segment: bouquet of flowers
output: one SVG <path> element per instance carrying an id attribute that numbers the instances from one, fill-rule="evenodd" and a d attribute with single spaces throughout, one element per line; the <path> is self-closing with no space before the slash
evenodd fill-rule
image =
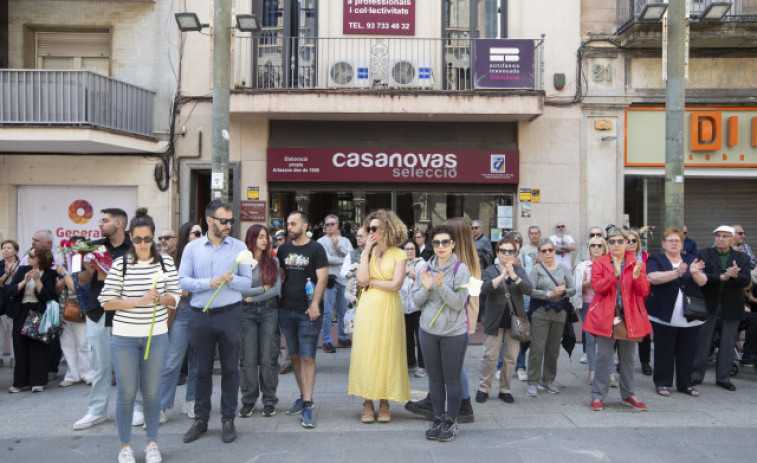
<path id="1" fill-rule="evenodd" d="M 81 255 L 83 262 L 91 262 L 101 271 L 107 275 L 112 265 L 112 256 L 105 246 L 101 244 L 92 244 L 91 239 L 81 240 L 64 240 L 61 241 L 59 246 L 56 246 L 56 251 L 66 259 L 67 269 L 72 269 L 72 261 L 75 255 Z"/>

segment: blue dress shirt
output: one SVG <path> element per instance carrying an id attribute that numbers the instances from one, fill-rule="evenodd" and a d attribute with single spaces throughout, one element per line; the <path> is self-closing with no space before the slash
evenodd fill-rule
<path id="1" fill-rule="evenodd" d="M 239 252 L 247 250 L 246 245 L 241 241 L 227 236 L 217 248 L 213 244 L 207 237 L 201 237 L 191 242 L 185 247 L 178 272 L 180 287 L 191 294 L 190 306 L 204 308 L 217 289 L 210 287 L 210 280 L 231 270 L 236 263 Z M 208 310 L 240 302 L 242 298 L 241 291 L 252 287 L 251 270 L 249 265 L 240 264 L 234 272 L 234 279 L 224 285 Z"/>

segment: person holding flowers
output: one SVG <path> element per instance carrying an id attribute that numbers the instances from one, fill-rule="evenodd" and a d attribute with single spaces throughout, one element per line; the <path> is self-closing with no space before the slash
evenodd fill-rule
<path id="1" fill-rule="evenodd" d="M 185 443 L 193 442 L 206 432 L 211 409 L 212 375 L 216 346 L 219 350 L 222 371 L 221 390 L 222 441 L 226 443 L 232 442 L 236 437 L 234 422 L 238 400 L 240 377 L 239 368 L 242 328 L 242 292 L 252 287 L 251 266 L 253 259 L 244 242 L 229 236 L 234 222 L 232 205 L 219 200 L 209 202 L 205 212 L 208 231 L 206 236 L 194 240 L 185 247 L 179 269 L 179 278 L 181 289 L 191 294 L 189 329 L 190 346 L 195 352 L 197 375 L 195 386 L 195 422 L 182 438 Z"/>
<path id="2" fill-rule="evenodd" d="M 118 458 L 118 463 L 130 463 L 136 461 L 131 446 L 131 433 L 133 409 L 138 389 L 142 393 L 147 439 L 145 454 L 145 463 L 160 463 L 162 459 L 157 443 L 160 409 L 160 378 L 168 346 L 168 309 L 176 306 L 181 295 L 175 265 L 170 256 L 161 256 L 155 244 L 155 225 L 146 208 L 139 208 L 130 224 L 129 230 L 132 246 L 123 257 L 116 259 L 109 271 L 98 299 L 105 311 L 114 312 L 110 350 L 117 383 L 116 422 L 121 448 Z"/>

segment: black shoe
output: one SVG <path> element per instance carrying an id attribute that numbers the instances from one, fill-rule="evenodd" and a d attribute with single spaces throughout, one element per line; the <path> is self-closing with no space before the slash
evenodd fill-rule
<path id="1" fill-rule="evenodd" d="M 243 405 L 238 414 L 238 416 L 242 418 L 246 418 L 252 416 L 255 408 L 254 404 L 243 404 Z"/>
<path id="2" fill-rule="evenodd" d="M 457 420 L 460 423 L 470 423 L 474 422 L 474 415 L 471 403 L 471 399 L 467 398 L 462 400 Z"/>
<path id="3" fill-rule="evenodd" d="M 334 347 L 331 343 L 324 343 L 322 347 L 325 353 L 336 353 L 336 349 Z"/>
<path id="4" fill-rule="evenodd" d="M 235 440 L 237 436 L 235 429 L 234 422 L 233 418 L 231 419 L 222 419 L 222 441 L 225 443 L 229 443 Z"/>
<path id="5" fill-rule="evenodd" d="M 731 383 L 730 381 L 726 382 L 717 381 L 716 384 L 721 387 L 729 391 L 736 391 L 736 386 Z"/>
<path id="6" fill-rule="evenodd" d="M 649 363 L 641 363 L 641 370 L 644 375 L 648 376 L 652 375 L 653 371 Z"/>
<path id="7" fill-rule="evenodd" d="M 755 366 L 755 361 L 752 359 L 742 358 L 739 362 L 740 366 L 745 367 L 751 367 Z"/>
<path id="8" fill-rule="evenodd" d="M 444 419 L 440 417 L 434 417 L 431 425 L 425 434 L 427 439 L 434 440 L 438 439 L 439 433 L 444 423 Z"/>
<path id="9" fill-rule="evenodd" d="M 498 393 L 498 398 L 506 403 L 511 404 L 515 401 L 511 393 Z"/>
<path id="10" fill-rule="evenodd" d="M 340 347 L 351 347 L 352 345 L 352 341 L 349 339 L 345 340 L 338 340 L 337 345 Z"/>
<path id="11" fill-rule="evenodd" d="M 438 434 L 438 438 L 439 442 L 449 442 L 453 440 L 459 431 L 458 425 L 452 418 L 446 417 L 444 421 Z"/>
<path id="12" fill-rule="evenodd" d="M 428 394 L 424 399 L 417 401 L 409 401 L 405 404 L 405 408 L 412 413 L 423 416 L 425 419 L 432 420 L 434 419 L 433 410 L 433 406 L 430 399 L 430 397 Z"/>
<path id="13" fill-rule="evenodd" d="M 476 394 L 476 398 L 475 399 L 477 403 L 484 403 L 488 400 L 489 396 L 489 394 L 485 392 L 479 390 Z"/>
<path id="14" fill-rule="evenodd" d="M 276 415 L 276 411 L 274 405 L 266 404 L 265 406 L 264 404 L 263 415 L 265 417 L 271 417 L 275 415 Z"/>
<path id="15" fill-rule="evenodd" d="M 207 431 L 207 421 L 200 419 L 196 419 L 193 423 L 192 427 L 186 432 L 183 438 L 183 443 L 190 443 L 196 440 L 203 434 Z"/>

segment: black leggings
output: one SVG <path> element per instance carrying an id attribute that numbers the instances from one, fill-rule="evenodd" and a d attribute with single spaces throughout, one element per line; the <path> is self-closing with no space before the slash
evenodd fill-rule
<path id="1" fill-rule="evenodd" d="M 468 342 L 468 333 L 454 336 L 439 336 L 430 334 L 420 328 L 419 335 L 426 370 L 428 374 L 429 388 L 435 417 L 442 417 L 445 413 L 445 396 L 446 398 L 446 416 L 455 420 L 458 415 L 463 393 L 461 381 L 461 374 Z"/>

